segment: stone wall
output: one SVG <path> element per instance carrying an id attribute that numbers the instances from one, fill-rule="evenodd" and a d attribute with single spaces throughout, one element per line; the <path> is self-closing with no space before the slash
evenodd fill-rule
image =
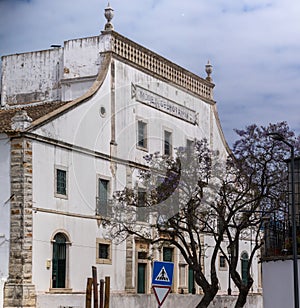
<path id="1" fill-rule="evenodd" d="M 4 289 L 4 307 L 35 307 L 35 288 L 32 284 L 32 146 L 31 141 L 21 137 L 12 139 L 11 144 L 11 193 L 13 197 L 10 203 L 11 211 L 10 240 L 9 277 Z"/>
<path id="2" fill-rule="evenodd" d="M 56 295 L 48 294 L 46 295 L 39 295 L 37 299 L 37 308 L 45 308 L 49 307 L 54 308 L 85 308 L 85 296 L 77 294 L 69 295 Z M 121 307 L 132 308 L 140 308 L 157 307 L 158 305 L 154 295 L 126 295 L 112 294 L 110 300 L 110 308 L 117 308 Z M 198 304 L 201 298 L 201 295 L 193 295 L 189 294 L 183 295 L 173 294 L 169 294 L 162 307 L 165 308 L 187 308 L 185 307 L 194 308 Z M 233 308 L 238 296 L 229 296 L 225 295 L 223 296 L 216 296 L 216 297 L 209 307 L 212 308 Z M 263 303 L 262 296 L 258 294 L 250 295 L 249 294 L 247 302 L 244 308 L 263 308 Z"/>

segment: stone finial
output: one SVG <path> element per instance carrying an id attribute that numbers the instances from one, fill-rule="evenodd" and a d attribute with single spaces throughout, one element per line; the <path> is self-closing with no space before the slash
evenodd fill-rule
<path id="1" fill-rule="evenodd" d="M 210 75 L 211 75 L 212 71 L 212 66 L 209 61 L 208 59 L 208 62 L 205 67 L 205 70 L 207 74 L 206 80 L 210 82 L 212 82 L 212 79 Z"/>
<path id="2" fill-rule="evenodd" d="M 105 31 L 110 31 L 114 29 L 113 24 L 111 22 L 112 18 L 113 20 L 114 15 L 114 11 L 112 7 L 111 8 L 109 1 L 106 9 L 105 7 L 105 11 L 104 15 L 107 20 L 107 23 L 105 25 Z"/>
<path id="3" fill-rule="evenodd" d="M 22 131 L 29 127 L 32 121 L 32 120 L 28 115 L 26 111 L 27 110 L 18 110 L 11 120 L 11 129 L 13 130 Z"/>

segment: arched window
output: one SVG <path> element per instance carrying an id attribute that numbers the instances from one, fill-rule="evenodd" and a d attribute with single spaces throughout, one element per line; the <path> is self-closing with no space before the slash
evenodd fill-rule
<path id="1" fill-rule="evenodd" d="M 248 281 L 248 275 L 247 270 L 248 272 L 249 257 L 247 252 L 243 252 L 241 256 L 241 269 L 242 283 L 245 285 L 247 285 Z"/>
<path id="2" fill-rule="evenodd" d="M 66 280 L 67 258 L 67 240 L 66 236 L 62 233 L 57 233 L 54 238 L 53 245 L 53 249 L 52 270 L 52 288 L 66 288 Z"/>

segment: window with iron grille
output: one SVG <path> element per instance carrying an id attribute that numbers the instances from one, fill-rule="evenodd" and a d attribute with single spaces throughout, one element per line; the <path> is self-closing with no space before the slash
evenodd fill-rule
<path id="1" fill-rule="evenodd" d="M 58 197 L 66 197 L 67 195 L 67 170 L 60 168 L 56 168 L 55 171 L 55 195 Z"/>

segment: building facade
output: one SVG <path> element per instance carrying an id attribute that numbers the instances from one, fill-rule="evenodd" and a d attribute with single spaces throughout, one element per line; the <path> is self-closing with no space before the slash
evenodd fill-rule
<path id="1" fill-rule="evenodd" d="M 207 77 L 202 78 L 192 73 L 115 32 L 108 18 L 105 30 L 98 36 L 66 41 L 63 47 L 2 57 L 1 104 L 0 116 L 1 182 L 0 213 L 1 217 L 0 244 L 1 265 L 0 273 L 2 281 L 6 281 L 2 292 L 4 307 L 40 307 L 53 296 L 61 296 L 61 304 L 67 296 L 69 306 L 80 306 L 84 297 L 87 277 L 91 277 L 91 266 L 97 265 L 98 277 L 111 276 L 111 293 L 130 294 L 151 292 L 151 265 L 153 260 L 173 261 L 175 265 L 173 293 L 202 292 L 195 285 L 192 272 L 176 249 L 170 246 L 155 248 L 137 238 L 131 237 L 118 245 L 114 243 L 101 223 L 109 208 L 109 199 L 114 191 L 135 185 L 134 172 L 145 164 L 143 155 L 158 151 L 169 156 L 176 147 L 185 146 L 190 140 L 207 138 L 211 149 L 219 151 L 224 160 L 228 154 L 228 149 L 221 127 L 213 95 L 214 85 L 211 78 L 211 65 L 206 65 Z M 219 260 L 220 294 L 228 292 L 228 267 L 221 255 Z M 214 244 L 209 235 L 203 235 L 203 244 L 207 249 L 202 261 L 209 272 L 209 254 Z M 261 292 L 258 256 L 253 261 L 254 293 Z M 250 253 L 252 239 L 242 239 L 241 272 Z"/>

